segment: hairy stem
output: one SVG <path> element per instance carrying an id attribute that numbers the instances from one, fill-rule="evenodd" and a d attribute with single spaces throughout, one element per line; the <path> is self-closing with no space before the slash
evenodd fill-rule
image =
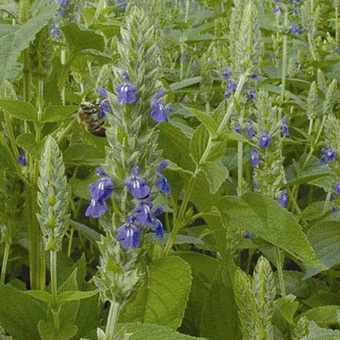
<path id="1" fill-rule="evenodd" d="M 279 282 L 281 293 L 283 299 L 286 299 L 286 294 L 284 281 L 283 270 L 283 265 L 281 257 L 281 253 L 279 247 L 277 246 L 275 246 L 275 251 L 276 263 L 278 274 Z"/>
<path id="2" fill-rule="evenodd" d="M 58 295 L 57 288 L 58 290 L 57 283 L 57 253 L 55 250 L 51 250 L 50 253 L 50 261 L 51 281 L 52 305 L 52 310 L 54 325 L 55 329 L 59 330 L 60 329 L 59 310 Z"/>
<path id="3" fill-rule="evenodd" d="M 237 195 L 240 196 L 242 195 L 242 184 L 243 166 L 243 142 L 239 141 L 238 144 L 238 184 Z"/>
<path id="4" fill-rule="evenodd" d="M 4 284 L 5 282 L 6 273 L 8 261 L 9 256 L 10 244 L 6 242 L 5 245 L 4 253 L 3 257 L 1 273 L 0 282 L 0 284 Z"/>
<path id="5" fill-rule="evenodd" d="M 283 52 L 282 61 L 281 88 L 281 102 L 283 102 L 284 101 L 285 93 L 286 80 L 287 70 L 287 53 L 288 39 L 287 34 L 284 34 L 283 41 Z M 285 6 L 284 13 L 284 29 L 286 29 L 288 25 L 288 10 Z"/>
<path id="6" fill-rule="evenodd" d="M 111 301 L 110 311 L 109 312 L 108 319 L 105 332 L 105 340 L 113 340 L 115 335 L 116 328 L 118 321 L 119 314 L 120 308 L 119 303 Z"/>

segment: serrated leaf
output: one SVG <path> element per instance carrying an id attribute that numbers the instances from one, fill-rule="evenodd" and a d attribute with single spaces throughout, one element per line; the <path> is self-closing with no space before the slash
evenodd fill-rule
<path id="1" fill-rule="evenodd" d="M 21 291 L 16 289 L 9 285 L 0 285 L 0 325 L 15 339 L 35 340 L 39 339 L 39 333 L 37 327 L 38 321 L 46 316 L 46 308 L 40 303 L 30 296 Z"/>
<path id="2" fill-rule="evenodd" d="M 45 291 L 35 290 L 29 290 L 31 291 L 26 291 L 25 294 L 30 296 L 36 299 L 44 302 L 48 304 L 50 304 L 52 301 L 52 295 L 49 293 Z"/>
<path id="3" fill-rule="evenodd" d="M 300 340 L 339 340 L 340 338 L 340 333 L 338 330 L 334 330 L 322 328 L 318 327 L 314 322 L 310 322 L 308 327 L 309 335 L 305 336 Z"/>
<path id="4" fill-rule="evenodd" d="M 190 154 L 193 160 L 196 164 L 199 164 L 203 154 L 205 150 L 209 140 L 209 134 L 205 127 L 201 124 L 196 130 L 194 133 L 193 137 L 190 142 Z"/>
<path id="5" fill-rule="evenodd" d="M 127 323 L 125 324 L 121 324 L 120 327 L 124 328 L 126 333 L 131 333 L 129 340 L 188 340 L 208 340 L 204 338 L 198 338 L 187 335 L 181 334 L 172 330 L 172 329 L 165 327 L 151 324 L 143 323 L 144 324 L 136 323 Z"/>
<path id="6" fill-rule="evenodd" d="M 209 132 L 211 136 L 214 136 L 216 132 L 217 128 L 217 124 L 213 118 L 207 114 L 194 108 L 183 106 L 185 109 L 189 111 L 196 116 L 196 117 L 206 128 Z"/>
<path id="7" fill-rule="evenodd" d="M 4 110 L 13 116 L 13 117 L 29 121 L 35 121 L 37 118 L 37 109 L 31 104 L 30 103 L 18 100 L 0 100 L 0 105 L 2 108 Z"/>
<path id="8" fill-rule="evenodd" d="M 340 222 L 331 221 L 320 223 L 311 227 L 307 235 L 309 240 L 321 262 L 329 269 L 331 267 L 335 265 L 340 264 Z"/>
<path id="9" fill-rule="evenodd" d="M 218 163 L 207 163 L 202 166 L 204 172 L 207 177 L 208 181 L 210 185 L 210 192 L 211 194 L 215 194 L 223 183 L 227 178 L 229 174 L 229 173 L 228 169 L 224 166 Z"/>
<path id="10" fill-rule="evenodd" d="M 46 108 L 43 116 L 42 119 L 43 122 L 53 122 L 62 121 L 69 117 L 69 116 L 74 115 L 74 119 L 76 116 L 76 112 L 79 107 L 74 105 L 65 105 L 67 106 L 59 105 L 51 105 Z"/>
<path id="11" fill-rule="evenodd" d="M 123 313 L 122 318 L 125 322 L 130 320 L 156 324 L 166 326 L 173 329 L 177 329 L 181 324 L 184 314 L 191 286 L 191 273 L 189 265 L 182 259 L 176 256 L 169 256 L 152 263 L 148 269 L 147 283 L 140 288 L 133 301 L 130 302 Z"/>
<path id="12" fill-rule="evenodd" d="M 203 77 L 197 76 L 199 77 L 195 77 L 187 79 L 184 80 L 176 83 L 172 83 L 170 86 L 170 87 L 172 91 L 176 91 L 189 86 L 196 84 L 201 82 L 202 78 Z"/>
<path id="13" fill-rule="evenodd" d="M 321 269 L 325 269 L 325 267 L 318 259 L 306 236 L 303 232 L 295 217 L 272 199 L 259 193 L 249 193 L 239 198 L 229 196 L 222 198 L 216 206 L 220 211 L 225 224 L 228 225 L 238 226 L 249 231 L 270 243 L 277 246 L 304 263 L 305 265 Z"/>
<path id="14" fill-rule="evenodd" d="M 102 52 L 104 49 L 104 41 L 102 36 L 96 33 L 92 30 L 81 30 L 77 24 L 72 23 L 63 27 L 62 29 L 69 47 L 70 47 L 71 51 L 76 52 L 87 49 L 94 49 Z"/>
<path id="15" fill-rule="evenodd" d="M 279 307 L 281 313 L 284 318 L 288 323 L 293 324 L 294 320 L 293 319 L 299 305 L 298 301 L 294 301 L 295 296 L 289 295 L 285 298 L 287 299 L 279 298 L 276 302 Z"/>
<path id="16" fill-rule="evenodd" d="M 77 332 L 77 327 L 73 325 L 68 325 L 64 327 L 63 327 L 59 330 L 55 329 L 53 324 L 45 321 L 46 320 L 40 320 L 38 324 L 38 327 L 40 335 L 42 339 L 43 340 L 67 340 L 72 338 Z"/>
<path id="17" fill-rule="evenodd" d="M 19 146 L 23 148 L 30 154 L 37 159 L 40 159 L 41 154 L 44 144 L 44 139 L 37 143 L 35 138 L 32 134 L 28 133 L 24 133 L 18 136 L 16 141 Z"/>
<path id="18" fill-rule="evenodd" d="M 299 318 L 303 316 L 305 316 L 310 320 L 315 321 L 318 325 L 322 326 L 337 325 L 338 323 L 337 313 L 340 311 L 340 306 L 335 305 L 332 305 L 328 306 L 323 306 L 314 308 L 307 311 L 299 315 Z"/>
<path id="19" fill-rule="evenodd" d="M 93 296 L 97 294 L 99 292 L 96 290 L 92 290 L 94 291 L 68 291 L 64 292 L 59 295 L 58 296 L 58 302 L 61 304 L 66 302 L 75 301 L 88 298 Z"/>
<path id="20" fill-rule="evenodd" d="M 58 8 L 57 4 L 51 3 L 46 1 L 41 11 L 36 15 L 22 25 L 0 24 L 0 44 L 1 48 L 0 57 L 0 80 L 7 76 L 7 75 L 15 64 L 20 54 L 29 44 L 33 40 L 35 36 L 43 27 L 47 25 L 49 21 L 55 14 Z"/>

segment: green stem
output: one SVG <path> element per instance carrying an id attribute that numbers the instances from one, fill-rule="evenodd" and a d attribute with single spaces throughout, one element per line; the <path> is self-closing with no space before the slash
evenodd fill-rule
<path id="1" fill-rule="evenodd" d="M 5 244 L 4 257 L 3 255 L 2 267 L 1 271 L 0 284 L 2 284 L 2 286 L 5 282 L 6 273 L 8 261 L 9 256 L 10 244 L 6 242 Z"/>
<path id="2" fill-rule="evenodd" d="M 328 192 L 326 198 L 323 209 L 323 214 L 325 214 L 325 212 L 326 212 L 329 205 L 329 204 L 331 197 L 332 193 L 330 192 Z"/>
<path id="3" fill-rule="evenodd" d="M 29 66 L 29 57 L 27 49 L 24 53 L 24 57 L 23 76 L 23 89 L 24 99 L 27 103 L 28 102 L 30 101 L 31 93 L 31 76 Z"/>
<path id="4" fill-rule="evenodd" d="M 75 228 L 71 227 L 70 237 L 68 247 L 68 257 L 71 258 L 72 243 L 74 231 L 74 229 Z"/>
<path id="5" fill-rule="evenodd" d="M 190 6 L 189 0 L 187 0 L 186 5 L 185 19 L 185 23 L 189 22 L 188 21 L 189 9 L 189 4 Z"/>
<path id="6" fill-rule="evenodd" d="M 286 80 L 287 70 L 287 54 L 288 39 L 287 34 L 284 34 L 283 41 L 283 47 L 282 66 L 282 73 L 281 78 L 282 76 L 281 93 L 281 102 L 283 102 L 284 101 L 285 93 Z M 285 6 L 284 11 L 284 29 L 287 29 L 288 25 L 288 10 Z"/>
<path id="7" fill-rule="evenodd" d="M 238 144 L 238 184 L 237 195 L 240 196 L 242 195 L 242 187 L 243 163 L 243 142 L 239 141 Z"/>
<path id="8" fill-rule="evenodd" d="M 57 277 L 57 253 L 55 250 L 51 250 L 50 253 L 50 261 L 51 281 L 52 305 L 52 311 L 55 329 L 58 330 L 60 329 L 59 310 L 58 296 Z"/>
<path id="9" fill-rule="evenodd" d="M 4 112 L 5 121 L 6 127 L 8 134 L 9 139 L 11 146 L 12 151 L 14 155 L 15 159 L 17 159 L 19 155 L 18 149 L 16 145 L 15 136 L 13 131 L 12 122 L 9 114 L 7 113 L 9 112 Z"/>
<path id="10" fill-rule="evenodd" d="M 284 281 L 283 270 L 283 265 L 281 257 L 281 253 L 279 247 L 277 246 L 275 246 L 275 251 L 276 263 L 278 274 L 279 282 L 281 293 L 283 299 L 286 299 L 286 294 Z"/>
<path id="11" fill-rule="evenodd" d="M 115 335 L 116 327 L 118 323 L 118 320 L 120 308 L 119 304 L 116 302 L 111 301 L 110 311 L 109 312 L 108 319 L 105 332 L 105 340 L 113 340 Z"/>
<path id="12" fill-rule="evenodd" d="M 36 216 L 36 212 L 38 211 L 37 200 L 36 186 L 31 184 L 32 185 L 26 185 L 26 195 L 25 199 L 27 203 L 27 222 L 28 244 L 29 254 L 30 274 L 31 290 L 43 290 L 45 286 L 45 253 L 43 241 L 39 225 Z"/>
<path id="13" fill-rule="evenodd" d="M 70 55 L 62 70 L 62 72 L 58 82 L 58 87 L 61 92 L 65 86 L 69 71 L 72 64 L 77 54 L 74 50 Z"/>

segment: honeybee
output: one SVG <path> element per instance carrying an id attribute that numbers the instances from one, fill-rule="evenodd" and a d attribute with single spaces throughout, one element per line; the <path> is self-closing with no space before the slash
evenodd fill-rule
<path id="1" fill-rule="evenodd" d="M 82 102 L 80 107 L 77 113 L 77 119 L 80 124 L 84 124 L 85 126 L 87 131 L 96 136 L 101 137 L 105 137 L 106 135 L 106 130 L 104 126 L 105 122 L 103 119 L 98 118 L 99 108 L 99 104 L 87 101 L 83 101 L 85 102 Z"/>

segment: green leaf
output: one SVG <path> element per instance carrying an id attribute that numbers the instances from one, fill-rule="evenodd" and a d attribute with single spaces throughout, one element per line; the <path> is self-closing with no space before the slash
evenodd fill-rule
<path id="1" fill-rule="evenodd" d="M 227 178 L 229 174 L 229 173 L 228 169 L 224 166 L 218 163 L 207 163 L 202 167 L 210 185 L 210 192 L 211 194 L 215 194 L 223 183 Z"/>
<path id="2" fill-rule="evenodd" d="M 213 257 L 198 253 L 187 252 L 183 253 L 179 253 L 178 255 L 187 262 L 190 266 L 193 275 L 192 285 L 183 323 L 182 326 L 186 329 L 194 330 L 193 334 L 200 334 L 202 311 L 205 303 L 210 293 L 210 287 L 214 280 L 216 272 L 218 269 L 220 262 Z"/>
<path id="3" fill-rule="evenodd" d="M 37 118 L 37 109 L 31 104 L 30 103 L 18 100 L 0 100 L 0 105 L 4 111 L 5 111 L 12 115 L 13 117 L 29 121 L 35 121 Z"/>
<path id="4" fill-rule="evenodd" d="M 63 27 L 62 29 L 68 45 L 74 53 L 87 49 L 94 49 L 102 52 L 104 49 L 104 40 L 102 36 L 96 33 L 92 30 L 81 30 L 76 23 L 72 23 Z"/>
<path id="5" fill-rule="evenodd" d="M 64 152 L 64 160 L 66 163 L 80 165 L 80 164 L 85 165 L 93 165 L 95 166 L 103 163 L 105 156 L 105 152 L 104 148 L 99 148 L 91 145 L 77 144 L 76 145 L 72 145 L 67 148 Z"/>
<path id="6" fill-rule="evenodd" d="M 94 291 L 68 291 L 61 293 L 58 297 L 58 301 L 60 304 L 71 301 L 77 301 L 79 300 L 88 298 L 93 296 L 97 294 L 99 292 L 96 290 L 92 290 Z"/>
<path id="7" fill-rule="evenodd" d="M 318 325 L 323 326 L 336 325 L 338 324 L 338 320 L 337 313 L 340 312 L 340 306 L 335 305 L 331 305 L 329 306 L 323 306 L 314 308 L 307 311 L 299 315 L 299 318 L 303 316 L 305 316 L 310 320 L 315 321 Z"/>
<path id="8" fill-rule="evenodd" d="M 176 91 L 189 86 L 196 84 L 201 82 L 202 78 L 201 76 L 197 76 L 199 77 L 195 77 L 187 79 L 186 79 L 182 81 L 174 83 L 171 84 L 170 87 L 172 91 Z"/>
<path id="9" fill-rule="evenodd" d="M 74 105 L 65 105 L 67 106 L 59 105 L 51 105 L 46 108 L 43 116 L 42 119 L 43 122 L 53 122 L 62 121 L 69 117 L 70 115 L 74 115 L 74 119 L 76 116 L 76 112 L 79 107 Z"/>
<path id="10" fill-rule="evenodd" d="M 335 265 L 340 264 L 340 222 L 331 221 L 327 222 L 323 222 L 313 226 L 310 229 L 307 236 L 319 259 L 328 269 Z"/>
<path id="11" fill-rule="evenodd" d="M 35 36 L 43 27 L 47 25 L 49 21 L 55 14 L 58 8 L 57 4 L 52 3 L 46 0 L 42 10 L 36 15 L 22 25 L 0 24 L 0 44 L 1 48 L 0 59 L 0 80 L 6 77 L 17 61 L 20 54 L 29 44 L 35 37 Z"/>
<path id="12" fill-rule="evenodd" d="M 258 236 L 270 243 L 277 246 L 304 263 L 304 265 L 314 267 L 320 269 L 325 269 L 324 265 L 320 262 L 297 221 L 295 217 L 271 198 L 257 193 L 249 193 L 240 198 L 226 196 L 215 206 L 220 210 L 225 225 L 231 225 L 245 229 Z"/>
<path id="13" fill-rule="evenodd" d="M 64 327 L 63 327 L 59 330 L 55 329 L 53 324 L 44 320 L 40 320 L 39 324 L 38 325 L 40 335 L 43 340 L 67 340 L 72 338 L 77 332 L 77 327 L 73 325 L 68 325 Z"/>
<path id="14" fill-rule="evenodd" d="M 35 290 L 29 290 L 31 291 L 26 291 L 24 292 L 25 294 L 30 296 L 36 299 L 44 302 L 48 304 L 52 303 L 52 295 L 49 293 L 45 291 Z"/>
<path id="15" fill-rule="evenodd" d="M 209 134 L 205 127 L 201 124 L 196 130 L 194 133 L 193 137 L 190 142 L 190 153 L 193 160 L 196 164 L 200 164 L 200 161 L 208 143 L 209 138 Z"/>
<path id="16" fill-rule="evenodd" d="M 309 325 L 308 329 L 309 335 L 305 336 L 300 340 L 339 340 L 340 338 L 340 333 L 338 330 L 334 330 L 322 328 L 318 327 L 314 322 L 310 322 Z"/>
<path id="17" fill-rule="evenodd" d="M 42 140 L 37 144 L 35 137 L 32 134 L 28 133 L 24 133 L 18 136 L 16 141 L 18 145 L 26 150 L 26 151 L 37 159 L 40 159 L 42 150 L 44 145 L 44 139 Z"/>
<path id="18" fill-rule="evenodd" d="M 279 298 L 276 302 L 282 315 L 287 322 L 293 325 L 294 321 L 293 319 L 299 305 L 298 301 L 294 301 L 295 297 L 293 295 L 289 295 L 285 298 L 287 299 Z"/>
<path id="19" fill-rule="evenodd" d="M 182 105 L 185 109 L 189 111 L 196 116 L 196 117 L 206 128 L 209 132 L 211 136 L 214 136 L 216 132 L 217 128 L 217 124 L 213 118 L 207 114 L 203 112 L 193 108 L 187 107 L 183 105 Z"/>
<path id="20" fill-rule="evenodd" d="M 234 292 L 233 283 L 236 267 L 231 258 L 230 254 L 226 254 L 217 272 L 213 282 L 210 288 L 209 293 L 204 303 L 201 320 L 201 334 L 212 340 L 235 340 L 239 339 L 241 335 L 237 309 Z"/>
<path id="21" fill-rule="evenodd" d="M 136 323 L 127 323 L 119 325 L 126 330 L 124 331 L 128 334 L 133 334 L 129 338 L 129 340 L 188 340 L 208 340 L 202 337 L 198 338 L 187 335 L 181 334 L 170 329 L 169 328 L 151 324 L 143 323 L 144 324 Z"/>
<path id="22" fill-rule="evenodd" d="M 70 220 L 70 224 L 74 226 L 76 229 L 84 234 L 95 243 L 100 241 L 101 239 L 101 234 L 97 232 L 89 227 L 81 223 L 77 222 L 73 220 Z"/>
<path id="23" fill-rule="evenodd" d="M 152 263 L 148 269 L 148 275 L 146 284 L 140 288 L 133 301 L 130 302 L 123 313 L 122 318 L 125 322 L 130 320 L 156 324 L 166 326 L 173 329 L 177 329 L 181 325 L 190 291 L 191 285 L 191 273 L 189 265 L 182 259 L 176 256 L 169 256 Z"/>
<path id="24" fill-rule="evenodd" d="M 8 285 L 0 285 L 0 325 L 15 339 L 36 340 L 40 338 L 37 327 L 38 321 L 46 316 L 46 307 L 27 294 Z"/>

